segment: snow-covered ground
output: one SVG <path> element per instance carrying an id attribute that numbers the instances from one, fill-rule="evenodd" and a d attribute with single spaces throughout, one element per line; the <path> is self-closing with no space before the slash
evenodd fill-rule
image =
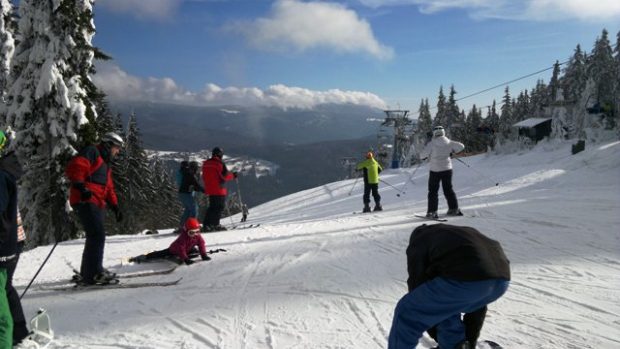
<path id="1" fill-rule="evenodd" d="M 423 222 L 412 214 L 425 212 L 428 168 L 423 166 L 407 184 L 413 169 L 384 171 L 382 179 L 406 192 L 400 195 L 387 185 L 381 185 L 384 213 L 351 214 L 362 209 L 360 182 L 349 196 L 354 180 L 333 183 L 284 197 L 252 209 L 247 223 L 261 223 L 260 227 L 205 235 L 209 248 L 225 248 L 229 252 L 214 254 L 211 262 L 179 267 L 173 274 L 146 278 L 153 281 L 184 277 L 178 286 L 155 288 L 53 292 L 38 290 L 38 286 L 71 276 L 65 261 L 79 266 L 83 240 L 61 243 L 22 302 L 29 317 L 40 307 L 48 308 L 57 337 L 56 348 L 385 348 L 395 304 L 406 291 L 406 248 L 411 230 Z M 589 144 L 584 152 L 571 156 L 569 143 L 542 143 L 531 152 L 507 155 L 481 155 L 464 159 L 472 168 L 455 161 L 454 185 L 462 208 L 468 217 L 449 218 L 451 224 L 472 226 L 501 242 L 512 264 L 513 281 L 506 295 L 490 307 L 481 339 L 492 339 L 510 348 L 620 348 L 620 141 L 595 145 Z M 167 264 L 120 265 L 121 258 L 167 247 L 175 236 L 163 234 L 156 236 L 114 236 L 106 241 L 105 265 L 120 272 L 159 268 Z M 23 289 L 52 247 L 46 246 L 24 253 L 16 273 L 15 283 Z M 418 348 L 431 348 L 434 342 L 424 337 Z M 446 210 L 445 201 L 440 195 L 440 211 Z"/>

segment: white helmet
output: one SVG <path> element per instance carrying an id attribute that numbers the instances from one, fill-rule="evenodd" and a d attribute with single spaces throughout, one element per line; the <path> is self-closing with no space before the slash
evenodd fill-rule
<path id="1" fill-rule="evenodd" d="M 124 142 L 122 138 L 117 134 L 113 132 L 108 132 L 102 137 L 101 141 L 105 143 L 109 143 L 120 147 L 124 147 Z"/>
<path id="2" fill-rule="evenodd" d="M 435 126 L 433 130 L 433 135 L 434 137 L 438 137 L 445 136 L 445 132 L 443 127 L 441 126 Z"/>

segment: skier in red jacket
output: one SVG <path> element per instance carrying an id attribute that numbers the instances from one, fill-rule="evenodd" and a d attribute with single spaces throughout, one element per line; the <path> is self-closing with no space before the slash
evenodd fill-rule
<path id="1" fill-rule="evenodd" d="M 223 156 L 223 152 L 221 148 L 215 147 L 212 152 L 212 157 L 203 162 L 202 173 L 204 184 L 205 194 L 209 196 L 209 205 L 205 216 L 203 229 L 206 231 L 217 231 L 226 230 L 226 228 L 220 225 L 220 218 L 225 206 L 225 200 L 227 193 L 225 183 L 237 177 L 237 172 L 229 172 L 222 160 Z"/>
<path id="2" fill-rule="evenodd" d="M 154 259 L 158 259 L 176 257 L 182 262 L 188 265 L 192 264 L 194 261 L 189 257 L 190 251 L 191 253 L 196 245 L 203 260 L 207 261 L 211 259 L 207 254 L 204 240 L 200 233 L 200 224 L 196 218 L 190 217 L 186 221 L 182 232 L 172 244 L 166 249 L 153 252 L 130 258 L 129 261 L 139 263 Z"/>
<path id="3" fill-rule="evenodd" d="M 79 218 L 86 233 L 86 238 L 83 252 L 80 272 L 81 276 L 80 282 L 86 284 L 104 284 L 109 283 L 117 277 L 102 267 L 106 232 L 104 226 L 105 210 L 107 206 L 114 212 L 116 220 L 120 222 L 122 218 L 122 213 L 119 209 L 112 176 L 112 171 L 110 165 L 112 160 L 120 151 L 124 144 L 123 139 L 115 133 L 109 132 L 103 136 L 100 144 L 87 146 L 69 161 L 65 173 L 71 184 L 69 201 Z"/>

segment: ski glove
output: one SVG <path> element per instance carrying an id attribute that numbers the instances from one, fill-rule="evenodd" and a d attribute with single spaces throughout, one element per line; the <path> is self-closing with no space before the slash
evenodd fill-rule
<path id="1" fill-rule="evenodd" d="M 191 259 L 188 258 L 184 260 L 184 262 L 186 265 L 190 265 L 194 263 L 195 262 Z"/>
<path id="2" fill-rule="evenodd" d="M 208 261 L 212 259 L 207 255 L 205 254 L 206 255 L 201 255 L 201 259 L 204 261 Z"/>
<path id="3" fill-rule="evenodd" d="M 119 205 L 111 205 L 110 208 L 113 212 L 115 216 L 117 222 L 121 222 L 123 219 L 123 215 L 118 206 Z"/>

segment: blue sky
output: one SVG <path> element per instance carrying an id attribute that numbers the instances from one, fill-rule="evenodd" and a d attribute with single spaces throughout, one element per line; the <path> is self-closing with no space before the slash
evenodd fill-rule
<path id="1" fill-rule="evenodd" d="M 429 98 L 434 105 L 440 84 L 447 88 L 453 83 L 460 97 L 550 66 L 557 60 L 564 61 L 569 58 L 578 42 L 588 52 L 604 27 L 608 30 L 613 45 L 620 27 L 620 0 L 526 0 L 357 0 L 335 1 L 259 0 L 97 0 L 95 7 L 96 34 L 94 44 L 113 57 L 113 61 L 98 65 L 97 83 L 113 98 L 153 100 L 202 105 L 233 104 L 257 104 L 309 108 L 321 103 L 351 103 L 417 110 L 421 98 Z M 488 93 L 461 101 L 460 107 L 469 109 L 472 103 L 486 105 L 503 95 L 503 87 Z M 534 87 L 537 78 L 550 79 L 549 71 L 509 86 L 514 91 Z"/>

